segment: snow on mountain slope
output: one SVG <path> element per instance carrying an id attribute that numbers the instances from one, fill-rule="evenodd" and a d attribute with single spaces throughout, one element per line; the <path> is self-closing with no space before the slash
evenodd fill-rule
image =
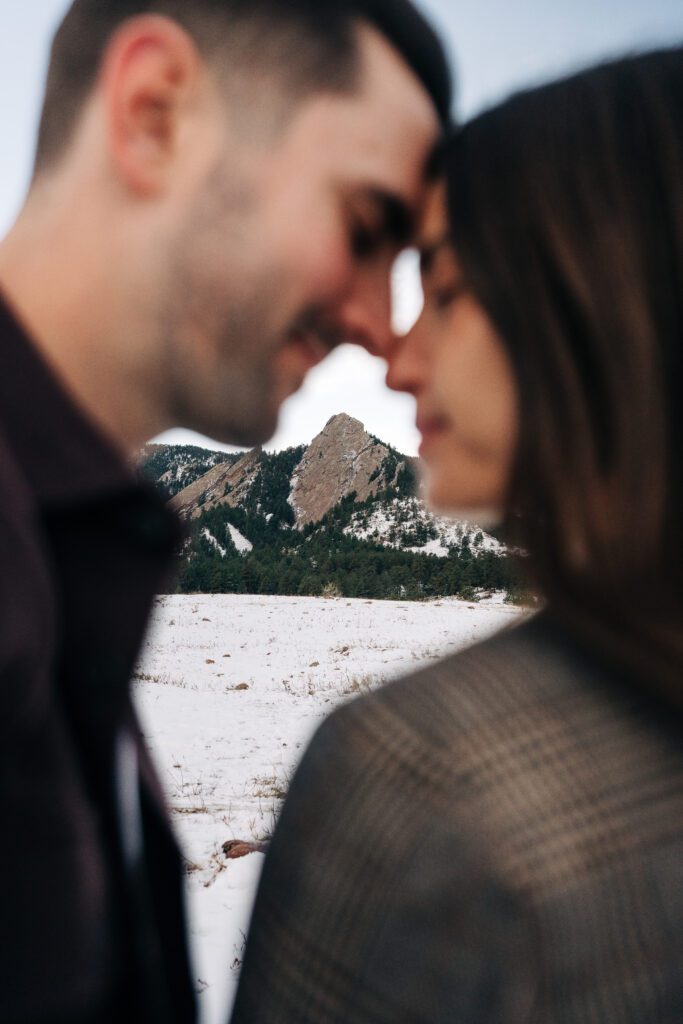
<path id="1" fill-rule="evenodd" d="M 453 520 L 432 514 L 418 497 L 409 497 L 380 502 L 369 508 L 364 508 L 352 514 L 350 521 L 344 532 L 361 540 L 371 540 L 386 546 L 446 557 L 450 548 L 468 545 L 473 554 L 487 551 L 501 553 L 505 551 L 505 546 L 475 525 L 463 520 Z"/>
<path id="2" fill-rule="evenodd" d="M 232 524 L 228 523 L 227 528 L 237 551 L 241 553 L 246 553 L 253 550 L 253 544 L 235 527 Z"/>

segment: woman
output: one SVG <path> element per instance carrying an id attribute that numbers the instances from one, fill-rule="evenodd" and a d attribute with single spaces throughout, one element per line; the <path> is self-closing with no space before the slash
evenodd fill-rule
<path id="1" fill-rule="evenodd" d="M 683 262 L 683 51 L 673 50 L 615 62 L 513 98 L 465 126 L 445 149 L 444 184 L 434 185 L 420 238 L 425 297 L 422 318 L 390 359 L 388 383 L 415 394 L 431 503 L 475 517 L 484 510 L 504 517 L 513 543 L 523 544 L 547 610 L 523 625 L 343 707 L 321 727 L 295 777 L 264 869 L 233 1021 L 311 1024 L 582 1022 L 670 1024 L 683 1020 L 683 571 L 681 525 Z"/>

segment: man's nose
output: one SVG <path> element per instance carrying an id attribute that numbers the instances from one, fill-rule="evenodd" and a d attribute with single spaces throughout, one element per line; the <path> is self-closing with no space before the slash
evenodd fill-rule
<path id="1" fill-rule="evenodd" d="M 341 303 L 338 313 L 338 318 L 344 341 L 360 345 L 372 354 L 386 358 L 393 341 L 391 318 L 392 309 L 390 280 L 388 272 L 359 275 L 351 291 Z"/>

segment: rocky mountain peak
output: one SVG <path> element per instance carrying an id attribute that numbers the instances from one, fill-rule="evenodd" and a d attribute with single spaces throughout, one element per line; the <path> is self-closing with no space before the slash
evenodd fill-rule
<path id="1" fill-rule="evenodd" d="M 263 450 L 259 447 L 245 453 L 232 463 L 222 463 L 217 465 L 173 497 L 169 504 L 184 518 L 195 518 L 203 512 L 224 504 L 235 508 L 246 495 L 259 471 Z"/>
<path id="2" fill-rule="evenodd" d="M 292 449 L 293 460 L 288 469 L 284 495 L 293 513 L 293 526 L 300 528 L 319 521 L 346 496 L 354 491 L 358 503 L 385 490 L 396 482 L 399 473 L 410 461 L 366 431 L 362 422 L 342 412 L 331 418 L 302 454 Z M 259 447 L 243 454 L 234 461 L 218 464 L 177 492 L 171 500 L 171 506 L 185 518 L 191 519 L 220 506 L 248 506 L 250 494 L 258 479 L 260 491 L 264 488 L 263 472 L 272 477 L 272 463 L 282 455 L 265 454 Z M 274 484 L 272 478 L 266 489 Z"/>
<path id="3" fill-rule="evenodd" d="M 360 432 L 364 434 L 365 430 L 364 426 L 361 421 L 345 413 L 339 413 L 331 416 L 318 436 L 333 434 L 336 432 L 355 433 Z"/>
<path id="4" fill-rule="evenodd" d="M 355 491 L 358 502 L 388 487 L 403 464 L 396 459 L 391 449 L 367 432 L 359 420 L 342 413 L 332 417 L 307 448 L 293 475 L 289 501 L 294 511 L 296 526 L 301 527 L 318 521 L 347 495 Z"/>

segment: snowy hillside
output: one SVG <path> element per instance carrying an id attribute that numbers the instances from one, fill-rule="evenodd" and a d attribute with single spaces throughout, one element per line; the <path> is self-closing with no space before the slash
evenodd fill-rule
<path id="1" fill-rule="evenodd" d="M 501 554 L 505 554 L 505 546 L 475 525 L 463 520 L 455 521 L 433 515 L 417 497 L 396 497 L 390 500 L 378 501 L 370 507 L 352 513 L 349 524 L 344 529 L 345 534 L 364 540 L 369 540 L 416 553 L 434 554 L 438 557 L 447 557 L 451 549 L 461 549 L 465 544 L 475 556 L 486 551 Z"/>

